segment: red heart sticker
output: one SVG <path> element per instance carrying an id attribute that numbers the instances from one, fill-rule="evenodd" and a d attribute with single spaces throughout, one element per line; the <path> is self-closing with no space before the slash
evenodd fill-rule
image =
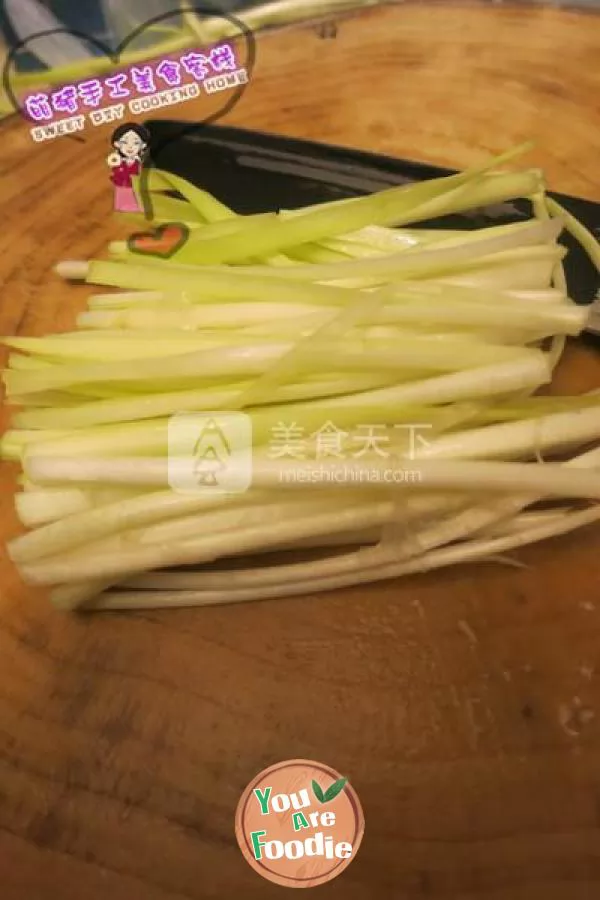
<path id="1" fill-rule="evenodd" d="M 189 235 L 189 229 L 186 225 L 179 223 L 165 223 L 150 231 L 133 233 L 128 240 L 128 249 L 132 252 L 140 254 L 154 256 L 165 259 L 172 257 L 187 242 Z"/>

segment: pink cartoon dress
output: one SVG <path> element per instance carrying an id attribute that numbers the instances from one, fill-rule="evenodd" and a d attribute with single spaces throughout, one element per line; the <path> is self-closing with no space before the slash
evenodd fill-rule
<path id="1" fill-rule="evenodd" d="M 111 180 L 115 187 L 115 200 L 114 207 L 115 211 L 124 212 L 140 212 L 140 207 L 132 185 L 132 177 L 140 175 L 141 169 L 141 165 L 138 159 L 130 161 L 123 159 L 119 166 L 114 167 L 111 171 L 110 176 Z"/>

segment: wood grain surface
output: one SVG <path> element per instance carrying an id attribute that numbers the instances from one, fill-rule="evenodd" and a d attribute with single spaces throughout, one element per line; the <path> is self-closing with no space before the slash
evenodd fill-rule
<path id="1" fill-rule="evenodd" d="M 243 860 L 234 838 L 234 809 L 245 786 L 263 767 L 287 758 L 317 759 L 348 775 L 363 803 L 367 829 L 358 857 L 341 877 L 320 890 L 330 898 L 398 900 L 593 900 L 600 890 L 600 533 L 590 529 L 519 555 L 526 568 L 485 565 L 317 597 L 207 610 L 69 617 L 50 610 L 45 594 L 24 588 L 4 553 L 0 558 L 0 896 L 5 900 L 182 900 L 283 897 L 285 889 L 262 881 Z M 551 187 L 600 200 L 599 19 L 590 14 L 508 5 L 470 6 L 448 2 L 433 5 L 404 3 L 340 20 L 335 38 L 312 24 L 263 34 L 258 40 L 258 60 L 251 87 L 226 122 L 463 167 L 528 136 L 539 142 L 532 159 L 546 170 Z M 63 285 L 50 271 L 57 259 L 97 255 L 123 228 L 113 219 L 106 163 L 109 128 L 87 129 L 82 143 L 66 138 L 36 146 L 17 117 L 0 127 L 0 202 L 2 211 L 0 333 L 36 335 L 69 328 L 90 289 Z M 559 373 L 560 388 L 576 391 L 598 386 L 600 367 L 595 351 L 572 345 Z M 18 532 L 12 501 L 15 469 L 4 464 L 0 482 L 1 542 Z M 190 104 L 175 109 L 192 120 L 204 112 Z"/>

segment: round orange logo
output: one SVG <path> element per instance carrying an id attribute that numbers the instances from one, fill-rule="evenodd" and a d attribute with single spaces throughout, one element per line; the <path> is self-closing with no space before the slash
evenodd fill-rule
<path id="1" fill-rule="evenodd" d="M 262 771 L 246 788 L 238 805 L 235 824 L 237 841 L 247 862 L 263 877 L 279 885 L 298 888 L 313 887 L 331 880 L 343 872 L 355 857 L 364 834 L 364 816 L 358 796 L 345 777 L 329 767 L 314 761 L 297 759 L 276 764 Z"/>

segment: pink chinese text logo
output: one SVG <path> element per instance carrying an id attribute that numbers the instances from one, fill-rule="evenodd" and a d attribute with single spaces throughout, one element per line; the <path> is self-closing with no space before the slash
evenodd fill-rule
<path id="1" fill-rule="evenodd" d="M 23 101 L 24 112 L 36 126 L 30 131 L 35 141 L 44 141 L 70 132 L 83 130 L 87 119 L 95 126 L 124 119 L 126 109 L 132 114 L 144 114 L 158 107 L 173 105 L 198 96 L 203 92 L 209 94 L 247 83 L 248 79 L 245 68 L 239 68 L 234 49 L 230 44 L 221 44 L 205 52 L 189 50 L 177 55 L 131 66 L 123 71 L 62 86 L 53 91 L 39 91 L 26 96 Z"/>

